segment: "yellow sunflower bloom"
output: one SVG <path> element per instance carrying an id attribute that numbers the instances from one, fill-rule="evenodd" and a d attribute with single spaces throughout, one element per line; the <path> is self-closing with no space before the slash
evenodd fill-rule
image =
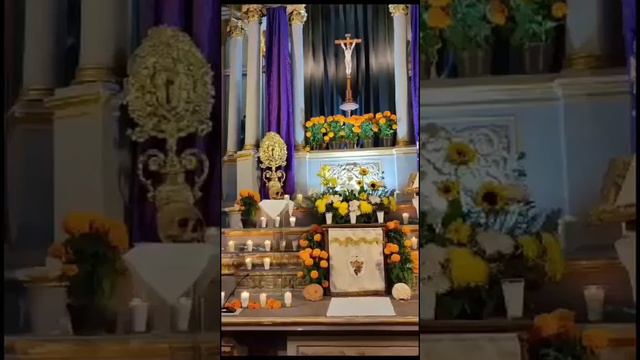
<path id="1" fill-rule="evenodd" d="M 467 245 L 471 237 L 472 231 L 472 227 L 468 224 L 464 223 L 462 219 L 458 219 L 448 225 L 446 232 L 446 237 L 450 239 L 454 243 L 456 244 Z"/>
<path id="2" fill-rule="evenodd" d="M 361 167 L 359 170 L 359 174 L 362 176 L 367 176 L 369 174 L 369 170 L 367 168 Z"/>
<path id="3" fill-rule="evenodd" d="M 451 180 L 445 180 L 437 184 L 437 188 L 438 194 L 444 198 L 449 201 L 459 198 L 460 190 L 460 186 L 459 182 Z"/>
<path id="4" fill-rule="evenodd" d="M 490 211 L 502 209 L 506 205 L 508 199 L 504 187 L 499 184 L 492 182 L 485 182 L 480 188 L 478 192 L 476 200 L 476 204 L 485 210 Z"/>
<path id="5" fill-rule="evenodd" d="M 476 160 L 477 154 L 475 150 L 469 145 L 465 143 L 459 142 L 452 142 L 449 146 L 447 150 L 447 160 L 451 163 L 458 166 L 463 165 L 468 165 L 472 163 Z"/>
<path id="6" fill-rule="evenodd" d="M 371 214 L 373 211 L 373 206 L 369 203 L 366 201 L 361 201 L 360 204 L 360 210 L 362 213 L 363 214 Z"/>

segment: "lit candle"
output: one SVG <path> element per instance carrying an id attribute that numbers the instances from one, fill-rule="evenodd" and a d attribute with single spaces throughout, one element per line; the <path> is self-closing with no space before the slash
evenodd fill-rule
<path id="1" fill-rule="evenodd" d="M 298 203 L 301 203 L 303 199 L 303 195 L 299 193 L 298 193 L 296 197 Z"/>
<path id="2" fill-rule="evenodd" d="M 252 269 L 252 259 L 250 258 L 246 258 L 245 261 L 247 269 L 250 270 Z"/>
<path id="3" fill-rule="evenodd" d="M 253 241 L 251 240 L 247 240 L 246 245 L 246 250 L 249 252 L 253 251 Z"/>
<path id="4" fill-rule="evenodd" d="M 292 241 L 292 247 L 294 251 L 297 251 L 298 243 L 298 241 Z"/>
<path id="5" fill-rule="evenodd" d="M 288 219 L 290 220 L 290 225 L 291 227 L 295 227 L 296 221 L 296 217 L 292 216 Z"/>
<path id="6" fill-rule="evenodd" d="M 234 252 L 235 250 L 235 245 L 234 241 L 230 240 L 228 241 L 227 250 L 229 252 Z"/>
<path id="7" fill-rule="evenodd" d="M 418 248 L 418 241 L 416 237 L 412 237 L 411 240 L 411 246 L 413 250 L 414 248 L 414 250 Z"/>
<path id="8" fill-rule="evenodd" d="M 286 194 L 284 196 L 284 200 L 289 201 L 290 199 L 290 195 Z"/>
<path id="9" fill-rule="evenodd" d="M 403 224 L 408 224 L 409 220 L 409 214 L 407 213 L 403 213 L 402 216 L 403 220 Z"/>
<path id="10" fill-rule="evenodd" d="M 279 215 L 278 217 L 277 215 L 274 220 L 274 227 L 279 227 L 280 219 Z"/>
<path id="11" fill-rule="evenodd" d="M 264 241 L 265 251 L 269 252 L 271 249 L 271 242 L 270 240 L 266 240 Z"/>
<path id="12" fill-rule="evenodd" d="M 225 291 L 221 291 L 221 306 L 224 306 L 225 304 Z"/>
<path id="13" fill-rule="evenodd" d="M 287 307 L 291 307 L 292 303 L 292 294 L 290 291 L 286 291 L 288 292 L 285 292 L 284 297 L 285 306 Z"/>
<path id="14" fill-rule="evenodd" d="M 264 217 L 262 217 L 260 218 L 261 222 L 261 226 L 262 228 L 266 228 L 267 226 L 267 219 Z"/>
<path id="15" fill-rule="evenodd" d="M 280 250 L 283 251 L 285 250 L 286 246 L 286 240 L 281 240 L 280 243 Z"/>
<path id="16" fill-rule="evenodd" d="M 270 258 L 266 257 L 264 258 L 263 259 L 263 263 L 265 270 L 269 270 L 270 266 Z"/>
<path id="17" fill-rule="evenodd" d="M 266 307 L 267 303 L 267 295 L 266 293 L 262 293 L 259 295 L 260 303 L 260 304 L 262 308 Z"/>
<path id="18" fill-rule="evenodd" d="M 250 295 L 248 291 L 243 291 L 241 294 L 241 304 L 243 308 L 247 308 L 247 307 L 249 303 L 249 297 Z"/>

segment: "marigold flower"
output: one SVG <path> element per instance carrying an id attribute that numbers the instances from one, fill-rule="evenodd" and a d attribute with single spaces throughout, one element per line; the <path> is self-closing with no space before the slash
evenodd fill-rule
<path id="1" fill-rule="evenodd" d="M 325 260 L 321 260 L 320 263 L 320 267 L 323 268 L 327 268 L 328 266 L 328 262 Z"/>
<path id="2" fill-rule="evenodd" d="M 568 11 L 568 8 L 565 2 L 560 1 L 553 4 L 551 10 L 552 15 L 557 19 L 559 19 L 563 18 L 567 15 Z"/>
<path id="3" fill-rule="evenodd" d="M 319 277 L 319 273 L 315 270 L 314 270 L 310 272 L 310 277 L 313 279 L 317 279 Z"/>
<path id="4" fill-rule="evenodd" d="M 390 259 L 392 263 L 397 263 L 399 262 L 401 257 L 397 254 L 392 254 L 394 255 L 391 255 Z"/>

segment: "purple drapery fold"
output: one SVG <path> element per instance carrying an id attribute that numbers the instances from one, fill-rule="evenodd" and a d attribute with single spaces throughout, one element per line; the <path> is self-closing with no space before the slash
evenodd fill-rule
<path id="1" fill-rule="evenodd" d="M 629 75 L 630 75 L 632 82 L 631 86 L 632 98 L 631 137 L 631 148 L 634 154 L 636 151 L 636 100 L 635 65 L 636 53 L 636 0 L 623 0 L 623 12 L 625 32 L 625 45 L 627 53 Z"/>
<path id="2" fill-rule="evenodd" d="M 419 115 L 420 99 L 420 79 L 419 42 L 420 30 L 419 26 L 420 20 L 420 7 L 417 3 L 411 6 L 411 48 L 411 66 L 412 71 L 411 82 L 412 104 L 413 117 L 414 135 L 417 146 L 419 142 L 419 126 L 420 120 Z"/>
<path id="3" fill-rule="evenodd" d="M 268 9 L 267 14 L 267 25 L 266 46 L 267 50 L 266 71 L 267 131 L 277 132 L 287 145 L 287 164 L 285 168 L 286 177 L 284 189 L 286 194 L 295 194 L 295 144 L 293 110 L 292 71 L 289 47 L 289 25 L 286 8 L 282 6 Z M 265 185 L 261 187 L 263 197 L 268 195 Z"/>
<path id="4" fill-rule="evenodd" d="M 217 49 L 221 48 L 220 38 L 221 20 L 220 0 L 139 0 L 138 5 L 139 9 L 137 22 L 138 32 L 141 37 L 145 37 L 149 28 L 158 25 L 167 25 L 177 27 L 189 34 L 211 66 L 214 71 L 213 83 L 217 97 L 211 114 L 213 125 L 212 131 L 203 137 L 189 137 L 180 142 L 179 150 L 189 147 L 196 147 L 205 153 L 209 161 L 209 174 L 202 188 L 203 195 L 196 204 L 200 209 L 207 226 L 220 226 L 221 192 L 221 161 L 220 116 L 220 57 Z M 158 241 L 156 226 L 156 208 L 146 197 L 146 190 L 134 175 L 132 181 L 130 219 L 132 242 Z M 152 147 L 165 146 L 163 141 L 151 141 L 150 143 L 134 144 L 134 155 L 139 154 Z"/>

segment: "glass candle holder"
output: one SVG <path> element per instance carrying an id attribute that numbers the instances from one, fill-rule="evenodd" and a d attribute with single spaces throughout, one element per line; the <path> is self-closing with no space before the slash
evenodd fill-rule
<path id="1" fill-rule="evenodd" d="M 593 322 L 602 320 L 603 310 L 604 307 L 605 291 L 604 287 L 600 285 L 588 285 L 583 287 L 583 291 L 587 310 L 587 314 L 588 320 Z"/>

